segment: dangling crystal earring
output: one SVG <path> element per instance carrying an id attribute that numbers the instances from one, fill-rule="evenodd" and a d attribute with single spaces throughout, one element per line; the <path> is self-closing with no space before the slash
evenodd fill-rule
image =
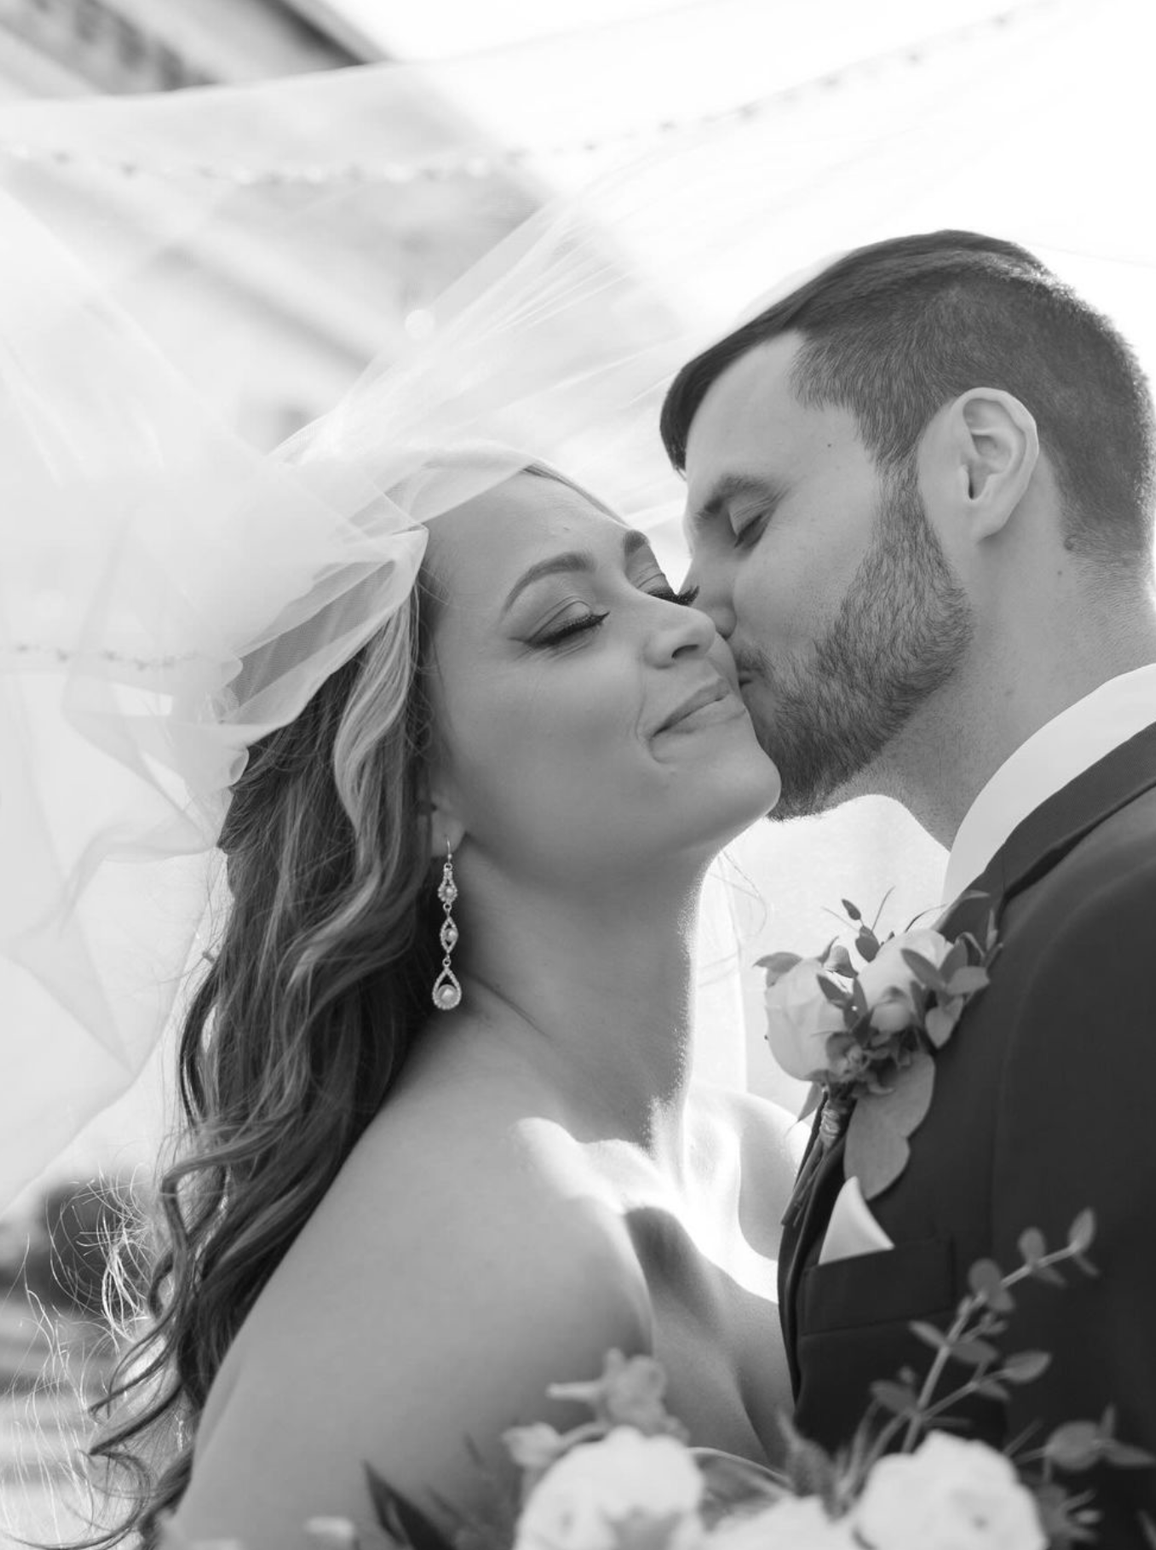
<path id="1" fill-rule="evenodd" d="M 439 939 L 444 952 L 442 968 L 432 990 L 432 1001 L 439 1010 L 448 1011 L 458 1007 L 462 996 L 461 986 L 451 968 L 452 952 L 459 939 L 459 932 L 451 913 L 452 907 L 458 896 L 458 890 L 454 880 L 451 847 L 447 841 L 447 856 L 444 863 L 442 880 L 436 893 L 444 909 L 444 920 L 439 931 Z"/>

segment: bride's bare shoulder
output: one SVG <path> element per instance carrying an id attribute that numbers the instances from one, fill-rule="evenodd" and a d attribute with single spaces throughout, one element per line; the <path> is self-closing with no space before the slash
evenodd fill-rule
<path id="1" fill-rule="evenodd" d="M 387 1308 L 396 1328 L 413 1322 L 412 1339 L 432 1352 L 448 1336 L 441 1324 L 472 1325 L 474 1340 L 480 1331 L 525 1330 L 555 1318 L 559 1304 L 572 1301 L 576 1284 L 589 1290 L 596 1319 L 638 1336 L 646 1291 L 621 1219 L 584 1163 L 582 1151 L 557 1120 L 526 1111 L 528 1105 L 491 1099 L 484 1091 L 443 1097 L 435 1091 L 386 1106 L 360 1143 L 286 1260 L 285 1295 L 308 1306 L 315 1298 L 339 1296 L 349 1317 L 366 1316 L 379 1325 Z"/>
<path id="2" fill-rule="evenodd" d="M 240 1537 L 255 1550 L 293 1534 L 305 1516 L 334 1513 L 364 1520 L 369 1508 L 360 1461 L 368 1459 L 404 1494 L 422 1497 L 429 1485 L 464 1501 L 478 1482 L 465 1440 L 472 1437 L 492 1459 L 506 1427 L 539 1419 L 570 1426 L 584 1416 L 545 1400 L 548 1384 L 595 1376 L 612 1346 L 634 1354 L 651 1349 L 650 1310 L 645 1283 L 623 1223 L 582 1168 L 579 1153 L 551 1121 L 502 1113 L 500 1105 L 441 1103 L 435 1100 L 387 1104 L 300 1235 L 242 1331 L 207 1409 L 191 1490 L 179 1518 L 189 1537 Z M 263 1437 L 260 1492 L 253 1495 L 252 1436 Z"/>

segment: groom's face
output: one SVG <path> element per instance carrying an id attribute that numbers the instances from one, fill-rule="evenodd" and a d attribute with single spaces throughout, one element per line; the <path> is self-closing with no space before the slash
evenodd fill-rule
<path id="1" fill-rule="evenodd" d="M 761 743 L 780 768 L 784 789 L 775 818 L 812 813 L 871 786 L 861 778 L 922 703 L 949 679 L 971 638 L 970 609 L 924 516 L 913 466 L 907 473 L 883 476 L 862 440 L 854 416 L 843 407 L 803 405 L 789 380 L 800 339 L 788 334 L 756 348 L 725 370 L 709 389 L 693 421 L 687 446 L 687 531 L 693 557 L 687 584 L 700 587 L 698 602 L 733 649 L 742 692 Z"/>

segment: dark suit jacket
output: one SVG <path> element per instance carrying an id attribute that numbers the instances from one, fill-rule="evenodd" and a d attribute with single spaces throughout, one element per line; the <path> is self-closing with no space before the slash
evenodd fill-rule
<path id="1" fill-rule="evenodd" d="M 841 1141 L 826 1155 L 805 1211 L 785 1232 L 780 1270 L 781 1309 L 801 1432 L 831 1447 L 848 1440 L 867 1407 L 869 1384 L 908 1365 L 926 1373 L 930 1353 L 907 1329 L 913 1317 L 945 1326 L 966 1289 L 967 1270 L 978 1259 L 991 1256 L 1007 1271 L 1021 1263 L 1016 1240 L 1029 1226 L 1043 1230 L 1050 1248 L 1064 1244 L 1069 1224 L 1086 1206 L 1095 1209 L 1098 1232 L 1089 1256 L 1102 1274 L 1094 1281 L 1068 1266 L 1065 1291 L 1033 1281 L 1022 1284 L 1002 1350 L 1046 1349 L 1054 1361 L 1041 1380 L 1012 1390 L 1009 1402 L 985 1402 L 970 1412 L 969 1432 L 1001 1447 L 1035 1422 L 1039 1438 L 1062 1421 L 1097 1418 L 1115 1404 L 1120 1438 L 1156 1453 L 1156 723 L 1055 794 L 1016 829 L 977 883 L 997 909 L 1002 949 L 988 987 L 969 1005 L 950 1042 L 938 1055 L 934 1096 L 902 1177 L 869 1205 L 896 1248 L 818 1266 L 819 1249 L 843 1175 Z M 1104 1468 L 1070 1479 L 1074 1489 L 1094 1486 L 1102 1513 L 1101 1546 L 1142 1546 L 1137 1512 L 1156 1518 L 1156 1470 Z M 984 910 L 964 898 L 940 927 L 949 935 L 977 927 Z"/>

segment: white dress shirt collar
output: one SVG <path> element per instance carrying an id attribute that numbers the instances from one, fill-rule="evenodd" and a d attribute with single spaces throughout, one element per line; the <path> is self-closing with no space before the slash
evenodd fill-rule
<path id="1" fill-rule="evenodd" d="M 1040 728 L 1003 763 L 977 796 L 959 828 L 949 856 L 945 881 L 944 903 L 952 902 L 979 876 L 1015 828 L 1039 806 L 1112 751 L 1156 721 L 1156 664 L 1151 664 L 1110 679 Z"/>

